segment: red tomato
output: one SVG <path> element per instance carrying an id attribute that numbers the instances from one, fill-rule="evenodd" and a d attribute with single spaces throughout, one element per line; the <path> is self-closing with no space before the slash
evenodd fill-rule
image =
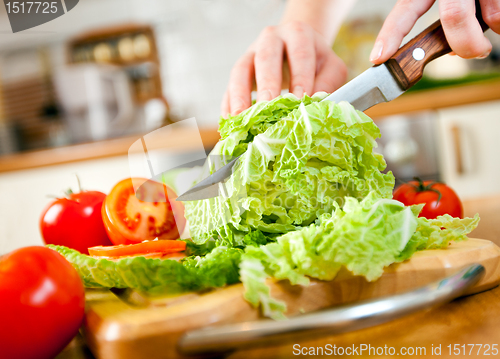
<path id="1" fill-rule="evenodd" d="M 66 246 L 77 250 L 84 254 L 88 254 L 88 248 L 100 245 L 112 245 L 106 233 L 101 215 L 101 210 L 102 204 L 106 196 L 104 193 L 96 191 L 81 191 L 83 192 L 69 194 L 68 198 L 60 198 L 51 203 L 43 212 L 40 221 L 40 227 L 42 236 L 45 243 Z"/>
<path id="2" fill-rule="evenodd" d="M 66 259 L 52 249 L 41 247 L 27 247 L 16 250 L 0 258 L 0 347 L 2 359 L 35 359 L 54 358 L 71 340 L 77 333 L 83 319 L 85 299 L 84 294 L 84 288 L 77 272 Z"/>
<path id="3" fill-rule="evenodd" d="M 157 238 L 162 239 L 178 239 L 185 226 L 184 209 L 182 202 L 175 202 L 177 196 L 174 191 L 161 183 L 138 178 L 128 178 L 118 183 L 111 191 L 105 200 L 102 209 L 102 217 L 109 237 L 114 244 L 132 244 Z M 137 195 L 135 194 L 133 184 L 139 187 Z"/>
<path id="4" fill-rule="evenodd" d="M 454 217 L 458 217 L 463 218 L 463 206 L 458 196 L 451 188 L 444 184 L 433 181 L 422 181 L 418 179 L 415 181 L 411 181 L 398 187 L 394 193 L 393 198 L 401 202 L 406 205 L 421 204 L 425 204 L 419 216 L 432 219 L 444 214 L 448 214 Z"/>

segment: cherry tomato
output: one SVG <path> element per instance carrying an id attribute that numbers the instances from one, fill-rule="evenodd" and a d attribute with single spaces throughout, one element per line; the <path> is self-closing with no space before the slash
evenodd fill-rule
<path id="1" fill-rule="evenodd" d="M 454 217 L 463 218 L 463 206 L 457 194 L 449 187 L 445 184 L 433 181 L 422 181 L 419 179 L 409 182 L 398 187 L 394 193 L 393 198 L 401 202 L 406 205 L 421 204 L 425 204 L 419 216 L 432 219 L 444 214 L 448 214 Z"/>
<path id="2" fill-rule="evenodd" d="M 104 193 L 96 191 L 83 191 L 78 193 L 70 193 L 67 198 L 60 198 L 49 204 L 47 208 L 43 211 L 40 221 L 40 227 L 42 236 L 45 243 L 66 246 L 77 250 L 84 254 L 88 254 L 88 248 L 99 245 L 112 245 L 107 235 L 101 215 L 101 210 L 102 204 L 106 196 Z"/>
<path id="3" fill-rule="evenodd" d="M 159 240 L 155 241 L 147 241 L 135 244 L 110 246 L 98 246 L 89 248 L 90 255 L 98 257 L 100 256 L 111 257 L 131 256 L 151 253 L 166 254 L 185 251 L 186 247 L 186 243 L 182 241 L 172 240 Z"/>
<path id="4" fill-rule="evenodd" d="M 173 190 L 161 183 L 139 178 L 128 178 L 118 183 L 111 191 L 104 201 L 102 209 L 102 217 L 109 237 L 114 244 L 132 244 L 157 238 L 162 239 L 178 239 L 185 226 L 184 209 L 182 202 L 175 202 L 177 196 Z M 134 184 L 139 187 L 136 197 L 134 189 Z"/>
<path id="5" fill-rule="evenodd" d="M 85 299 L 84 294 L 84 288 L 77 272 L 65 258 L 51 249 L 39 246 L 18 249 L 0 258 L 0 358 L 5 359 L 35 359 L 54 358 L 71 340 L 77 333 L 83 319 Z"/>

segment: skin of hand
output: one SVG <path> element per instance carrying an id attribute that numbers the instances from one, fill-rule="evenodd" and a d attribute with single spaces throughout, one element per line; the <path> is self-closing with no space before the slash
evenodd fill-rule
<path id="1" fill-rule="evenodd" d="M 490 41 L 486 38 L 475 16 L 475 0 L 439 0 L 439 10 L 441 22 L 448 42 L 455 55 L 468 59 L 473 58 L 484 58 L 488 56 L 492 48 Z M 377 65 L 386 61 L 399 49 L 403 39 L 410 31 L 418 19 L 434 4 L 435 0 L 399 0 L 386 19 L 378 36 L 370 55 L 370 61 Z M 500 0 L 480 0 L 481 9 L 484 22 L 496 33 L 500 33 Z"/>
<path id="2" fill-rule="evenodd" d="M 331 50 L 331 44 L 343 18 L 354 2 L 353 0 L 289 0 L 284 17 L 280 25 L 266 27 L 246 52 L 236 63 L 231 71 L 229 83 L 221 104 L 221 115 L 225 117 L 229 114 L 236 115 L 251 106 L 251 91 L 255 81 L 257 92 L 257 101 L 268 101 L 279 95 L 282 89 L 283 65 L 286 58 L 290 74 L 290 91 L 298 97 L 302 97 L 304 93 L 311 95 L 318 91 L 332 92 L 345 82 L 347 75 L 347 68 L 340 58 Z"/>

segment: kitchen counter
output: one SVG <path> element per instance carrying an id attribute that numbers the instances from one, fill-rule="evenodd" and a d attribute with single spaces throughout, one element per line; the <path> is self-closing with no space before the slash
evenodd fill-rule
<path id="1" fill-rule="evenodd" d="M 457 106 L 500 99 L 500 79 L 492 80 L 452 87 L 422 91 L 411 92 L 403 95 L 395 100 L 388 103 L 380 104 L 366 111 L 365 113 L 377 121 L 386 116 L 397 114 Z M 10 155 L 0 157 L 0 172 L 4 172 L 88 160 L 117 156 L 126 155 L 131 144 L 139 139 L 140 135 L 128 137 L 62 147 Z M 191 149 L 189 138 L 193 135 L 189 130 L 179 131 L 176 142 L 167 144 L 163 143 L 157 145 L 165 148 L 187 151 Z M 219 138 L 217 129 L 201 129 L 201 136 L 205 146 L 208 149 L 214 146 Z"/>
<path id="2" fill-rule="evenodd" d="M 130 147 L 134 142 L 141 138 L 141 135 L 137 135 L 100 141 L 73 145 L 9 155 L 0 156 L 0 172 L 6 172 L 75 162 L 127 155 Z M 171 138 L 176 140 L 168 143 L 160 142 L 148 141 L 148 150 L 155 149 L 163 149 L 171 151 L 184 153 L 194 149 L 190 138 L 195 135 L 191 129 L 178 130 L 178 135 Z M 210 130 L 200 129 L 200 134 L 205 148 L 212 148 L 218 141 L 220 137 L 216 129 Z"/>
<path id="3" fill-rule="evenodd" d="M 375 327 L 335 336 L 321 336 L 313 340 L 304 341 L 299 343 L 302 347 L 319 347 L 328 344 L 344 347 L 359 346 L 363 344 L 369 344 L 373 347 L 393 347 L 397 349 L 404 347 L 425 347 L 427 356 L 431 357 L 431 348 L 441 345 L 441 358 L 456 358 L 461 356 L 449 354 L 447 346 L 456 344 L 465 345 L 468 354 L 472 344 L 499 344 L 500 344 L 500 333 L 498 329 L 498 322 L 500 318 L 500 286 L 482 293 L 458 299 L 450 303 L 432 310 L 421 312 L 384 324 Z M 477 229 L 472 233 L 470 237 L 488 239 L 500 246 L 500 229 L 497 222 L 500 217 L 500 196 L 464 201 L 464 209 L 465 215 L 471 217 L 476 213 L 480 213 L 481 221 Z M 239 351 L 228 356 L 229 359 L 244 359 L 287 358 L 292 357 L 293 342 L 277 347 Z M 77 336 L 72 342 L 56 359 L 93 359 L 92 355 L 85 345 L 81 336 Z M 464 357 L 478 357 L 475 355 L 465 356 Z M 480 348 L 476 345 L 475 352 Z"/>

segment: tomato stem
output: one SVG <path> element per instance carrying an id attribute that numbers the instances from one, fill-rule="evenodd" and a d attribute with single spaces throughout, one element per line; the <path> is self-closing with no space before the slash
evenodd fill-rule
<path id="1" fill-rule="evenodd" d="M 434 192 L 438 194 L 438 198 L 436 204 L 438 204 L 442 197 L 442 193 L 439 190 L 432 188 L 433 185 L 443 183 L 438 181 L 433 181 L 426 185 L 424 185 L 424 182 L 418 177 L 414 177 L 414 180 L 418 182 L 418 185 L 410 184 L 410 185 L 414 187 L 417 192 L 421 192 L 430 191 Z"/>

